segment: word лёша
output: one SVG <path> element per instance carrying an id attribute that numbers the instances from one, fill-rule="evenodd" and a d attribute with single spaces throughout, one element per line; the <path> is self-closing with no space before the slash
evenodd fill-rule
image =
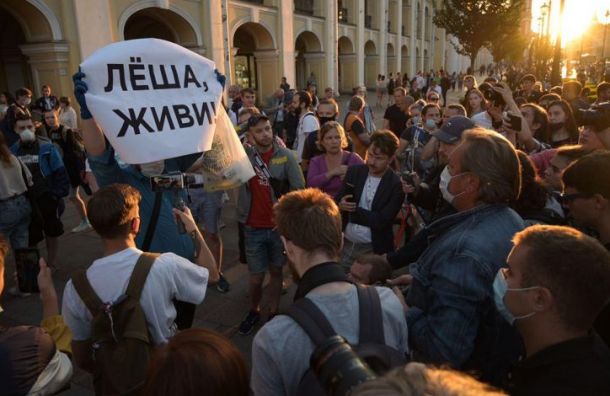
<path id="1" fill-rule="evenodd" d="M 164 106 L 160 109 L 152 107 L 143 107 L 138 110 L 131 108 L 127 109 L 127 114 L 119 109 L 111 110 L 124 122 L 117 136 L 124 137 L 131 126 L 135 135 L 140 134 L 140 127 L 151 133 L 156 131 L 151 127 L 151 118 L 147 121 L 144 117 L 149 113 L 157 131 L 162 131 L 167 125 L 171 131 L 176 129 L 176 125 L 180 128 L 188 128 L 197 125 L 202 126 L 205 120 L 209 124 L 213 124 L 216 114 L 216 110 L 214 101 L 207 102 Z M 155 74 L 154 65 L 148 65 L 148 75 L 150 79 L 150 85 L 147 84 L 146 66 L 137 62 L 141 62 L 141 57 L 131 57 L 128 67 L 130 84 L 133 91 L 186 88 L 192 83 L 199 88 L 204 88 L 204 92 L 210 90 L 206 81 L 199 83 L 190 65 L 185 65 L 183 79 L 180 79 L 176 65 L 169 65 L 173 78 L 173 82 L 169 83 L 165 65 L 158 65 L 163 83 L 159 84 Z M 124 91 L 128 90 L 125 79 L 125 68 L 123 64 L 107 64 L 108 81 L 104 91 L 111 92 L 114 88 L 114 71 L 118 72 L 120 88 Z"/>

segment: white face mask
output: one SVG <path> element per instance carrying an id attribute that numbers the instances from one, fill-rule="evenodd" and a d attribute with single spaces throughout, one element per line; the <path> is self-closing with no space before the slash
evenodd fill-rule
<path id="1" fill-rule="evenodd" d="M 440 175 L 440 179 L 439 188 L 441 192 L 443 197 L 448 203 L 452 204 L 456 197 L 464 193 L 465 191 L 458 194 L 454 195 L 448 191 L 448 187 L 452 179 L 468 172 L 463 172 L 456 175 L 450 175 L 447 165 Z"/>
<path id="2" fill-rule="evenodd" d="M 141 172 L 144 176 L 149 177 L 162 174 L 165 167 L 164 159 L 159 161 L 151 162 L 150 163 L 140 164 L 140 168 Z"/>
<path id="3" fill-rule="evenodd" d="M 30 143 L 35 141 L 36 140 L 36 136 L 34 132 L 30 129 L 26 129 L 19 133 L 20 140 L 24 143 Z"/>
<path id="4" fill-rule="evenodd" d="M 24 98 L 23 105 L 25 106 L 29 106 L 31 103 L 31 98 L 26 98 L 25 100 Z"/>

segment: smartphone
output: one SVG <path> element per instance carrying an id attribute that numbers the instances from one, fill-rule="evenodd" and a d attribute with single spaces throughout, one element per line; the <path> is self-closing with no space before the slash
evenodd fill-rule
<path id="1" fill-rule="evenodd" d="M 179 172 L 174 172 L 176 173 L 171 173 L 159 175 L 154 175 L 150 177 L 150 182 L 152 192 L 176 191 L 184 188 L 184 179 L 183 174 Z"/>
<path id="2" fill-rule="evenodd" d="M 39 266 L 39 261 L 40 257 L 38 249 L 34 248 L 15 249 L 15 255 L 18 286 L 19 290 L 23 293 L 40 293 L 37 279 L 40 267 Z"/>
<path id="3" fill-rule="evenodd" d="M 515 115 L 510 113 L 507 113 L 509 119 L 510 129 L 520 132 L 522 127 L 521 123 L 522 121 L 521 117 Z"/>
<path id="4" fill-rule="evenodd" d="M 345 185 L 344 192 L 345 192 L 344 196 L 351 195 L 351 198 L 349 198 L 345 199 L 349 202 L 354 202 L 354 185 L 350 183 L 345 183 Z"/>

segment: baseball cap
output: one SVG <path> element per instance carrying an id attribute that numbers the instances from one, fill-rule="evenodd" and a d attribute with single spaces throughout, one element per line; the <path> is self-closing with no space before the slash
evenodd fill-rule
<path id="1" fill-rule="evenodd" d="M 439 140 L 447 144 L 453 144 L 457 142 L 461 137 L 463 132 L 468 129 L 475 128 L 475 123 L 468 118 L 463 116 L 454 116 L 449 118 L 445 124 L 441 127 L 439 131 L 432 134 Z"/>

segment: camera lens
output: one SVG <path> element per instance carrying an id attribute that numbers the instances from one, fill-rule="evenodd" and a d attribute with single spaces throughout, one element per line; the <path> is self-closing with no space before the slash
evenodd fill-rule
<path id="1" fill-rule="evenodd" d="M 359 384 L 370 380 L 376 378 L 375 374 L 363 360 L 359 358 L 351 347 L 343 337 L 336 335 L 323 342 L 313 353 L 310 360 L 310 365 L 327 395 L 340 396 L 346 395 L 352 389 Z"/>

